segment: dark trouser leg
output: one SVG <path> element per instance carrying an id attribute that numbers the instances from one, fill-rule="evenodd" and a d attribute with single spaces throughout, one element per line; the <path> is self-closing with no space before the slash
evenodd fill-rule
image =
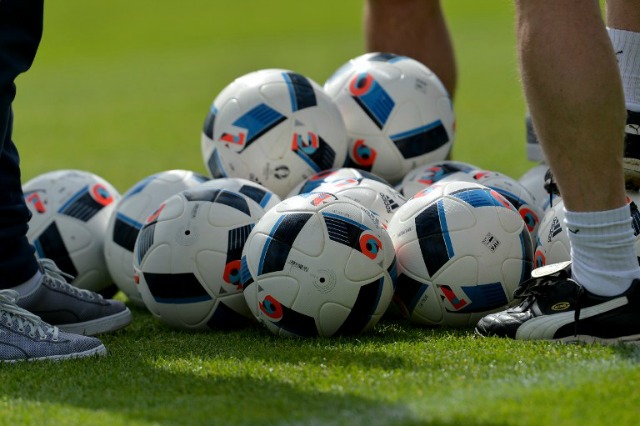
<path id="1" fill-rule="evenodd" d="M 15 78 L 31 66 L 42 34 L 43 0 L 0 0 L 0 288 L 12 287 L 25 281 L 34 275 L 38 266 L 35 260 L 33 248 L 29 244 L 26 237 L 27 223 L 30 218 L 30 212 L 26 206 L 22 192 L 18 152 L 12 140 L 12 128 L 13 116 L 11 106 L 16 91 L 14 83 Z"/>

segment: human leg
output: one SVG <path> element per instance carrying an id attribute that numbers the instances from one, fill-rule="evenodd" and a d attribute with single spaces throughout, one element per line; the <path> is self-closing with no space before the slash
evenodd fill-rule
<path id="1" fill-rule="evenodd" d="M 640 0 L 608 0 L 606 4 L 606 17 L 607 29 L 613 45 L 621 75 L 625 99 L 625 103 L 635 111 L 640 111 Z"/>
<path id="2" fill-rule="evenodd" d="M 455 57 L 452 43 L 446 21 L 439 0 L 366 0 L 364 14 L 365 41 L 367 51 L 376 51 L 393 53 L 408 56 L 421 62 L 431 69 L 443 83 L 453 99 L 456 90 L 457 74 Z"/>
<path id="3" fill-rule="evenodd" d="M 482 318 L 475 330 L 482 335 L 498 335 L 519 338 L 586 340 L 592 339 L 633 340 L 640 339 L 640 283 L 630 211 L 626 204 L 622 166 L 623 133 L 625 114 L 622 87 L 614 53 L 606 33 L 597 1 L 571 0 L 516 0 L 518 48 L 525 95 L 537 133 L 558 185 L 566 207 L 566 221 L 570 232 L 572 265 L 551 266 L 535 272 L 532 280 L 524 284 L 517 294 L 525 299 L 517 307 Z"/>
<path id="4" fill-rule="evenodd" d="M 640 0 L 607 0 L 606 5 L 606 20 L 607 30 L 615 52 L 621 76 L 627 110 L 627 122 L 625 136 L 624 169 L 627 187 L 631 189 L 640 189 Z M 528 113 L 526 119 L 527 141 L 527 158 L 531 161 L 546 161 L 537 139 L 529 114 Z"/>
<path id="5" fill-rule="evenodd" d="M 569 233 L 572 243 L 573 273 L 587 288 L 600 294 L 618 293 L 626 288 L 633 278 L 640 276 L 634 248 L 635 238 L 630 233 L 630 214 L 626 207 L 622 168 L 622 147 L 625 112 L 619 74 L 611 46 L 602 21 L 598 2 L 591 1 L 574 10 L 572 2 L 566 1 L 547 6 L 538 4 L 534 6 L 523 0 L 518 3 L 519 20 L 518 25 L 520 58 L 525 92 L 536 128 L 567 210 L 567 224 L 570 229 L 580 231 Z M 605 289 L 606 285 L 616 285 L 615 289 Z M 607 250 L 592 250 L 603 245 Z M 608 229 L 600 229 L 606 224 Z"/>
<path id="6" fill-rule="evenodd" d="M 629 188 L 636 189 L 640 187 L 640 0 L 608 0 L 606 4 L 606 16 L 607 30 L 615 52 L 621 76 L 627 112 L 627 121 L 625 129 L 624 162 L 625 179 Z"/>
<path id="7" fill-rule="evenodd" d="M 0 288 L 10 288 L 27 280 L 36 274 L 38 269 L 33 250 L 26 239 L 27 223 L 30 218 L 30 213 L 24 202 L 21 186 L 19 156 L 11 138 L 13 117 L 11 107 L 16 91 L 14 83 L 15 78 L 30 67 L 36 52 L 42 32 L 42 0 L 32 0 L 18 1 L 11 0 L 0 2 L 0 189 L 0 263 Z"/>
<path id="8" fill-rule="evenodd" d="M 597 1 L 568 0 L 560 2 L 518 0 L 518 33 L 521 69 L 526 98 L 540 139 L 567 207 L 573 211 L 600 211 L 625 206 L 625 197 L 621 165 L 623 132 L 625 113 L 620 79 L 612 49 L 601 19 Z"/>
<path id="9" fill-rule="evenodd" d="M 30 67 L 36 52 L 42 31 L 43 0 L 2 0 L 0 4 L 0 242 L 0 289 L 10 288 L 17 292 L 17 300 L 0 307 L 0 315 L 7 319 L 7 324 L 14 324 L 11 320 L 14 316 L 22 317 L 22 313 L 9 309 L 15 304 L 42 317 L 44 321 L 60 326 L 63 330 L 86 334 L 96 334 L 121 328 L 131 322 L 131 312 L 120 302 L 105 300 L 97 294 L 77 289 L 66 283 L 62 274 L 48 261 L 37 261 L 26 236 L 30 214 L 23 197 L 18 152 L 12 140 L 12 114 L 11 105 L 15 95 L 14 79 Z M 0 332 L 0 337 L 7 337 Z"/>

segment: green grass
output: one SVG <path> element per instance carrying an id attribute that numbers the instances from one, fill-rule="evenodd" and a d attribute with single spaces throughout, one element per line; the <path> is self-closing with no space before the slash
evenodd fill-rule
<path id="1" fill-rule="evenodd" d="M 635 348 L 564 345 L 542 342 L 527 343 L 475 338 L 466 331 L 432 330 L 384 321 L 373 332 L 355 339 L 281 339 L 258 327 L 233 332 L 189 333 L 170 331 L 141 310 L 136 310 L 134 323 L 122 332 L 102 337 L 110 352 L 106 358 L 60 363 L 39 363 L 3 366 L 0 408 L 3 424 L 29 423 L 38 424 L 312 424 L 379 425 L 395 424 L 480 425 L 539 425 L 543 424 L 566 425 L 637 424 L 639 370 L 637 365 L 640 354 Z"/>
<path id="2" fill-rule="evenodd" d="M 193 0 L 180 5 L 164 0 L 127 2 L 119 0 L 103 4 L 87 3 L 77 0 L 45 4 L 45 34 L 33 68 L 18 79 L 18 95 L 15 105 L 15 139 L 22 153 L 24 180 L 54 169 L 75 168 L 89 170 L 105 178 L 123 192 L 139 179 L 162 170 L 181 168 L 205 172 L 200 150 L 200 130 L 210 104 L 219 91 L 238 76 L 258 69 L 276 67 L 294 69 L 322 83 L 344 62 L 364 52 L 361 24 L 362 1 L 323 1 L 310 4 L 288 0 L 266 2 L 255 0 L 219 1 Z M 457 133 L 454 154 L 456 158 L 518 177 L 532 165 L 525 158 L 524 129 L 524 106 L 516 68 L 511 4 L 499 2 L 490 7 L 478 2 L 467 0 L 446 3 L 455 44 L 458 49 L 459 87 L 456 103 Z"/>
<path id="3" fill-rule="evenodd" d="M 427 329 L 390 321 L 381 322 L 371 333 L 355 338 L 302 340 L 279 338 L 259 327 L 227 332 L 189 333 L 173 331 L 153 319 L 146 311 L 132 307 L 135 321 L 123 331 L 101 337 L 109 350 L 108 357 L 70 362 L 0 365 L 0 424 L 308 424 L 383 425 L 392 424 L 479 425 L 636 425 L 640 394 L 640 351 L 634 348 L 573 345 L 474 338 L 468 330 Z M 163 170 L 181 168 L 205 172 L 199 146 L 200 128 L 214 95 L 237 76 L 257 69 L 271 67 L 291 68 L 321 83 L 343 62 L 362 53 L 361 1 L 326 0 L 321 2 L 237 0 L 233 1 L 193 0 L 179 3 L 160 0 L 93 2 L 70 0 L 46 3 L 45 35 L 33 69 L 19 79 L 14 138 L 22 152 L 24 180 L 58 168 L 76 168 L 98 173 L 123 192 L 141 178 Z M 516 69 L 511 2 L 445 1 L 458 55 L 460 85 L 455 105 L 458 131 L 453 157 L 518 177 L 532 165 L 524 157 L 524 105 Z"/>

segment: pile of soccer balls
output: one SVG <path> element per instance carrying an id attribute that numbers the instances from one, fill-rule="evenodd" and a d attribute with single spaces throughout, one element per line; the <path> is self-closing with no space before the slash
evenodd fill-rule
<path id="1" fill-rule="evenodd" d="M 144 306 L 161 321 L 179 329 L 210 329 L 234 327 L 259 322 L 277 335 L 312 336 L 354 335 L 370 329 L 386 314 L 424 325 L 471 326 L 482 316 L 513 303 L 512 293 L 529 275 L 535 260 L 543 263 L 562 249 L 541 245 L 543 238 L 556 234 L 559 220 L 541 221 L 547 196 L 541 194 L 544 170 L 533 170 L 521 181 L 464 162 L 446 160 L 454 141 L 454 114 L 448 94 L 435 74 L 414 59 L 391 54 L 371 53 L 350 60 L 322 85 L 290 70 L 265 69 L 239 77 L 216 96 L 205 119 L 201 139 L 201 152 L 210 178 L 187 170 L 170 170 L 146 177 L 121 195 L 107 181 L 89 172 L 65 169 L 39 176 L 24 184 L 24 196 L 33 214 L 28 235 L 40 257 L 48 257 L 76 278 L 71 283 L 99 292 L 122 291 L 133 304 Z"/>

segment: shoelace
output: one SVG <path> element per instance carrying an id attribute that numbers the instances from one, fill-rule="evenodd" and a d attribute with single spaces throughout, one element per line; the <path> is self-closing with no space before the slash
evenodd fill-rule
<path id="1" fill-rule="evenodd" d="M 557 185 L 554 180 L 553 174 L 550 168 L 546 171 L 544 178 L 545 179 L 544 188 L 549 195 L 549 206 L 553 206 L 553 196 L 556 195 L 560 196 L 559 189 Z"/>
<path id="2" fill-rule="evenodd" d="M 576 305 L 574 313 L 574 336 L 578 336 L 580 314 L 581 308 L 581 302 L 582 296 L 584 292 L 584 288 L 582 286 L 578 286 L 578 293 L 576 299 Z"/>
<path id="3" fill-rule="evenodd" d="M 538 278 L 531 278 L 520 285 L 513 293 L 514 298 L 524 298 L 523 303 L 530 303 L 532 298 L 539 296 L 544 296 L 550 288 L 560 280 L 570 280 L 569 276 L 566 272 L 562 271 L 557 274 Z M 576 297 L 576 305 L 574 311 L 574 336 L 578 335 L 581 306 L 581 301 L 584 290 L 582 286 L 577 283 L 576 284 L 578 291 Z"/>
<path id="4" fill-rule="evenodd" d="M 96 299 L 101 300 L 103 296 L 88 290 L 79 288 L 68 283 L 66 279 L 73 280 L 73 276 L 64 272 L 59 269 L 53 260 L 45 258 L 37 260 L 42 268 L 45 275 L 54 280 L 57 286 L 61 287 L 64 291 L 90 300 L 94 300 Z"/>
<path id="5" fill-rule="evenodd" d="M 19 295 L 15 290 L 5 289 L 7 290 L 0 290 L 0 317 L 6 318 L 7 324 L 12 329 L 15 321 L 17 326 L 16 330 L 21 333 L 26 332 L 26 327 L 30 328 L 29 336 L 33 338 L 37 336 L 42 340 L 46 339 L 49 333 L 52 335 L 52 340 L 57 341 L 59 331 L 57 327 L 48 324 L 41 320 L 41 318 L 26 310 L 16 305 Z"/>
<path id="6" fill-rule="evenodd" d="M 535 296 L 544 295 L 548 290 L 551 287 L 559 280 L 564 279 L 571 279 L 567 276 L 560 276 L 567 274 L 563 272 L 557 274 L 536 278 L 531 278 L 525 281 L 514 291 L 513 296 L 515 298 L 525 298 L 529 296 Z"/>

